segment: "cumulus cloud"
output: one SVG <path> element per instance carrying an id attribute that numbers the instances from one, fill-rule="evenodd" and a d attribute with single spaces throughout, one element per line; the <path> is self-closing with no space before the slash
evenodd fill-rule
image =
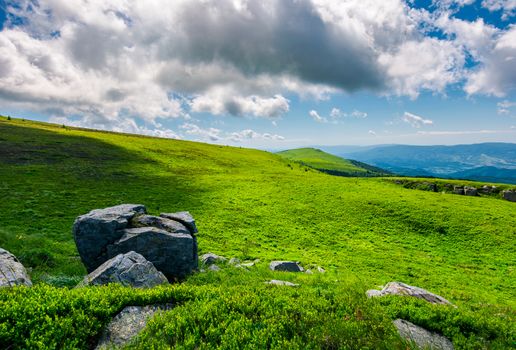
<path id="1" fill-rule="evenodd" d="M 516 102 L 505 100 L 504 101 L 498 102 L 497 105 L 497 112 L 498 114 L 502 114 L 509 115 L 513 107 L 516 107 Z"/>
<path id="2" fill-rule="evenodd" d="M 180 127 L 186 134 L 196 136 L 197 140 L 204 141 L 222 143 L 238 143 L 258 140 L 265 141 L 282 141 L 286 139 L 283 136 L 275 134 L 257 132 L 251 129 L 246 129 L 235 132 L 225 132 L 219 129 L 210 127 L 208 128 L 203 128 L 196 124 L 190 123 L 183 123 Z"/>
<path id="3" fill-rule="evenodd" d="M 450 28 L 450 37 L 446 39 L 426 36 L 424 21 L 433 20 L 426 11 L 412 8 L 403 0 L 313 0 L 309 1 L 287 0 L 154 0 L 145 2 L 117 0 L 19 0 L 6 2 L 11 19 L 0 33 L 0 101 L 4 106 L 45 113 L 56 118 L 69 117 L 87 124 L 114 128 L 123 120 L 137 120 L 151 126 L 159 119 L 187 117 L 191 113 L 227 114 L 246 117 L 277 118 L 289 111 L 290 94 L 325 100 L 333 93 L 366 90 L 385 95 L 405 95 L 416 98 L 422 90 L 444 93 L 447 86 L 463 81 L 465 76 L 464 62 L 467 55 L 493 44 L 493 53 L 478 53 L 481 65 L 467 80 L 466 91 L 471 94 L 483 93 L 501 96 L 514 86 L 514 27 L 506 32 L 477 34 L 484 39 L 468 38 L 469 30 L 454 20 L 441 25 Z M 485 1 L 485 6 L 490 9 L 512 10 L 512 1 Z M 468 5 L 469 0 L 454 2 Z"/>
<path id="4" fill-rule="evenodd" d="M 507 20 L 512 17 L 516 15 L 516 0 L 482 0 L 482 6 L 486 8 L 491 12 L 496 11 L 502 11 L 502 19 Z"/>
<path id="5" fill-rule="evenodd" d="M 377 134 L 375 131 L 371 130 L 369 130 L 368 133 L 369 134 L 373 136 L 376 136 Z"/>
<path id="6" fill-rule="evenodd" d="M 409 124 L 413 127 L 416 128 L 420 128 L 421 126 L 428 125 L 433 125 L 433 121 L 429 119 L 424 119 L 423 117 L 407 112 L 405 112 L 402 118 L 403 121 Z"/>
<path id="7" fill-rule="evenodd" d="M 309 112 L 309 116 L 315 121 L 321 123 L 326 123 L 327 121 L 327 119 L 323 117 L 320 116 L 318 112 L 314 110 L 310 110 Z"/>

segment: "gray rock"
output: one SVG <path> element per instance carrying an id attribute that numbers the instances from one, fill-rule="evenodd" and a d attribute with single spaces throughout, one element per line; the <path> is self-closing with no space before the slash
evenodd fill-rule
<path id="1" fill-rule="evenodd" d="M 424 289 L 418 287 L 412 286 L 399 282 L 389 282 L 381 291 L 377 290 L 368 290 L 366 293 L 368 297 L 379 297 L 387 295 L 403 295 L 410 296 L 422 299 L 434 304 L 445 304 L 452 305 L 449 301 L 438 295 L 432 293 Z"/>
<path id="2" fill-rule="evenodd" d="M 304 271 L 306 272 L 304 273 L 309 274 L 313 274 L 312 270 L 308 269 Z"/>
<path id="3" fill-rule="evenodd" d="M 271 280 L 265 283 L 267 283 L 268 284 L 282 286 L 296 287 L 300 285 L 288 281 L 276 280 Z"/>
<path id="4" fill-rule="evenodd" d="M 453 193 L 455 194 L 464 195 L 464 187 L 462 186 L 454 186 L 453 189 Z"/>
<path id="5" fill-rule="evenodd" d="M 516 202 L 516 190 L 504 190 L 502 193 L 503 200 L 504 199 L 512 202 Z"/>
<path id="6" fill-rule="evenodd" d="M 19 261 L 15 256 L 6 250 L 0 248 L 0 288 L 5 287 L 10 287 L 20 285 L 32 286 L 32 283 L 27 273 L 25 268 Z"/>
<path id="7" fill-rule="evenodd" d="M 302 267 L 296 262 L 288 261 L 272 261 L 269 266 L 270 269 L 274 271 L 298 272 L 302 272 L 304 271 Z"/>
<path id="8" fill-rule="evenodd" d="M 213 264 L 209 266 L 208 269 L 210 271 L 212 271 L 216 272 L 221 270 L 222 269 L 218 266 L 214 264 Z"/>
<path id="9" fill-rule="evenodd" d="M 126 286 L 130 286 L 140 288 L 149 288 L 169 282 L 160 270 L 159 272 L 152 263 L 148 261 L 141 255 L 133 251 L 124 254 L 120 254 L 105 262 L 94 271 L 88 275 L 80 285 L 102 285 L 110 283 L 119 283 Z"/>
<path id="10" fill-rule="evenodd" d="M 231 258 L 229 261 L 229 265 L 239 265 L 241 262 L 241 260 L 237 258 Z"/>
<path id="11" fill-rule="evenodd" d="M 325 269 L 319 266 L 318 265 L 317 270 L 319 273 L 324 273 L 327 271 Z"/>
<path id="12" fill-rule="evenodd" d="M 142 227 L 155 227 L 173 233 L 177 233 L 190 234 L 190 231 L 182 223 L 162 217 L 153 216 L 151 215 L 137 215 L 131 219 L 131 227 L 135 228 Z"/>
<path id="13" fill-rule="evenodd" d="M 469 196 L 478 196 L 478 192 L 476 188 L 475 187 L 465 186 L 464 189 L 464 195 Z"/>
<path id="14" fill-rule="evenodd" d="M 399 333 L 401 337 L 405 339 L 410 342 L 413 342 L 419 349 L 440 350 L 453 350 L 454 348 L 452 342 L 448 339 L 443 336 L 436 333 L 432 333 L 425 329 L 407 321 L 400 319 L 398 319 L 393 322 Z"/>
<path id="15" fill-rule="evenodd" d="M 497 191 L 497 187 L 495 186 L 485 185 L 480 188 L 479 192 L 483 194 L 490 194 L 498 192 Z"/>
<path id="16" fill-rule="evenodd" d="M 225 262 L 227 259 L 224 257 L 217 255 L 213 253 L 205 253 L 207 254 L 203 254 L 200 258 L 201 264 L 205 266 L 211 265 L 217 263 Z"/>
<path id="17" fill-rule="evenodd" d="M 145 206 L 137 204 L 123 204 L 117 206 L 101 209 L 95 209 L 84 215 L 79 216 L 75 221 L 73 227 L 73 234 L 76 245 L 82 261 L 88 272 L 91 272 L 108 259 L 103 254 L 106 246 L 120 238 L 122 234 L 120 230 L 126 228 L 130 220 L 137 214 L 142 214 L 146 212 Z"/>
<path id="18" fill-rule="evenodd" d="M 137 252 L 149 261 L 171 281 L 182 279 L 192 272 L 198 265 L 196 249 L 195 237 L 189 234 L 177 233 L 173 233 L 153 227 L 143 227 L 139 228 L 131 228 L 119 230 L 121 238 L 106 247 L 108 259 L 117 255 L 133 251 Z"/>
<path id="19" fill-rule="evenodd" d="M 191 214 L 187 211 L 181 211 L 183 212 L 169 213 L 161 213 L 160 216 L 166 218 L 179 222 L 186 226 L 190 231 L 190 233 L 194 234 L 198 232 L 198 230 L 196 226 L 195 221 Z"/>
<path id="20" fill-rule="evenodd" d="M 96 349 L 109 349 L 115 347 L 119 347 L 128 344 L 146 325 L 149 319 L 154 316 L 155 313 L 161 310 L 166 310 L 172 308 L 171 303 L 166 305 L 134 306 L 125 307 L 121 312 L 114 317 L 104 330 Z"/>

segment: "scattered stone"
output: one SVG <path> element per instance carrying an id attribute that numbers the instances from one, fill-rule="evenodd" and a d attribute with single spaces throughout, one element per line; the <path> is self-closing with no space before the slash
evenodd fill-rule
<path id="1" fill-rule="evenodd" d="M 174 233 L 190 234 L 190 231 L 182 223 L 168 219 L 163 217 L 159 217 L 150 215 L 138 215 L 131 219 L 131 226 L 136 228 L 141 227 L 155 227 L 169 232 Z"/>
<path id="2" fill-rule="evenodd" d="M 306 272 L 304 273 L 309 274 L 313 274 L 313 272 L 309 269 L 308 269 L 304 271 Z"/>
<path id="3" fill-rule="evenodd" d="M 190 230 L 190 233 L 194 234 L 198 232 L 198 230 L 196 226 L 195 221 L 191 214 L 187 211 L 181 211 L 183 212 L 169 213 L 161 213 L 160 216 L 164 218 L 170 219 L 181 223 L 185 226 Z"/>
<path id="4" fill-rule="evenodd" d="M 75 221 L 73 227 L 73 234 L 76 245 L 82 261 L 88 272 L 92 272 L 99 266 L 108 259 L 103 255 L 103 251 L 107 245 L 119 239 L 122 235 L 121 229 L 125 229 L 128 225 L 130 220 L 137 214 L 143 214 L 147 212 L 145 206 L 138 204 L 124 204 L 116 206 L 102 209 L 95 209 L 84 215 L 79 216 Z"/>
<path id="5" fill-rule="evenodd" d="M 399 282 L 389 282 L 381 291 L 377 290 L 368 290 L 365 294 L 369 297 L 379 297 L 387 295 L 403 295 L 410 296 L 418 298 L 423 299 L 433 304 L 445 304 L 452 305 L 449 301 L 438 295 L 432 293 L 424 289 L 418 287 L 412 286 Z"/>
<path id="6" fill-rule="evenodd" d="M 0 248 L 0 288 L 5 287 L 10 287 L 18 285 L 32 286 L 32 283 L 29 277 L 25 268 L 19 261 L 15 256 L 6 250 Z"/>
<path id="7" fill-rule="evenodd" d="M 445 337 L 436 333 L 433 333 L 425 329 L 407 321 L 400 319 L 398 319 L 393 322 L 399 333 L 401 337 L 407 340 L 416 344 L 419 349 L 440 350 L 452 350 L 454 349 L 453 345 L 451 341 Z"/>
<path id="8" fill-rule="evenodd" d="M 464 195 L 464 187 L 462 186 L 454 186 L 453 189 L 453 193 L 456 194 L 460 195 Z"/>
<path id="9" fill-rule="evenodd" d="M 137 252 L 149 261 L 171 281 L 178 279 L 183 279 L 195 269 L 197 269 L 197 263 L 194 239 L 193 235 L 180 233 L 173 233 L 154 227 L 141 227 L 139 228 L 129 228 L 121 230 L 122 236 L 116 241 L 106 247 L 108 257 L 111 258 L 119 254 L 131 251 Z"/>
<path id="10" fill-rule="evenodd" d="M 114 317 L 104 330 L 96 349 L 110 349 L 114 347 L 118 347 L 128 344 L 146 325 L 148 320 L 157 312 L 161 310 L 166 310 L 172 308 L 171 303 L 166 305 L 134 306 L 125 307 L 121 312 Z"/>
<path id="11" fill-rule="evenodd" d="M 512 202 L 516 202 L 516 190 L 504 190 L 502 193 L 503 200 L 504 199 Z"/>
<path id="12" fill-rule="evenodd" d="M 241 260 L 237 258 L 231 258 L 229 261 L 229 265 L 239 265 L 241 262 Z"/>
<path id="13" fill-rule="evenodd" d="M 296 272 L 302 272 L 304 271 L 302 267 L 296 262 L 288 261 L 272 261 L 269 266 L 270 269 L 274 271 Z"/>
<path id="14" fill-rule="evenodd" d="M 476 188 L 475 187 L 465 186 L 464 189 L 464 195 L 469 196 L 478 196 L 478 192 Z"/>
<path id="15" fill-rule="evenodd" d="M 273 285 L 283 286 L 296 287 L 300 285 L 291 282 L 279 280 L 271 280 L 267 282 L 265 282 L 265 283 Z"/>
<path id="16" fill-rule="evenodd" d="M 326 270 L 323 268 L 319 266 L 318 265 L 317 270 L 319 273 L 326 273 Z"/>
<path id="17" fill-rule="evenodd" d="M 220 267 L 214 264 L 213 264 L 209 266 L 208 269 L 208 270 L 217 272 L 218 271 L 222 270 L 221 269 Z"/>
<path id="18" fill-rule="evenodd" d="M 152 263 L 148 261 L 141 255 L 133 251 L 124 254 L 120 254 L 105 262 L 94 271 L 87 276 L 78 286 L 91 285 L 104 285 L 110 283 L 119 283 L 125 286 L 130 286 L 138 288 L 149 288 L 169 282 L 160 270 L 159 272 Z"/>
<path id="19" fill-rule="evenodd" d="M 203 254 L 200 258 L 201 264 L 205 266 L 211 265 L 220 262 L 218 263 L 225 262 L 227 259 L 224 257 L 220 256 L 213 253 L 205 253 L 207 254 Z"/>

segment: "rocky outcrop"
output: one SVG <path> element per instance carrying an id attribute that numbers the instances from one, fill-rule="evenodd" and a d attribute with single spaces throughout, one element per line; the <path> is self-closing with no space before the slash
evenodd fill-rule
<path id="1" fill-rule="evenodd" d="M 91 273 L 106 261 L 119 255 L 133 251 L 138 253 L 149 261 L 171 281 L 184 278 L 198 267 L 197 244 L 195 234 L 197 230 L 194 219 L 188 212 L 168 213 L 157 216 L 147 215 L 145 206 L 137 204 L 124 204 L 118 206 L 102 209 L 93 210 L 89 213 L 78 217 L 75 222 L 73 228 L 74 238 L 81 258 L 89 273 Z"/>
<path id="2" fill-rule="evenodd" d="M 18 285 L 32 286 L 32 283 L 29 277 L 25 268 L 19 261 L 15 256 L 6 250 L 0 248 L 0 288 L 5 287 L 10 287 Z"/>
<path id="3" fill-rule="evenodd" d="M 438 295 L 432 293 L 424 289 L 418 287 L 412 286 L 399 282 L 388 282 L 382 290 L 369 290 L 365 293 L 369 297 L 379 297 L 387 295 L 403 295 L 423 299 L 431 303 L 436 304 L 445 304 L 452 305 L 449 301 Z"/>
<path id="4" fill-rule="evenodd" d="M 476 188 L 475 187 L 465 186 L 464 187 L 464 195 L 469 196 L 478 196 L 478 192 Z"/>
<path id="5" fill-rule="evenodd" d="M 149 319 L 157 312 L 161 310 L 166 310 L 172 308 L 171 303 L 166 305 L 134 306 L 125 307 L 121 312 L 114 317 L 104 330 L 96 349 L 110 349 L 122 346 L 130 342 L 146 325 Z"/>
<path id="6" fill-rule="evenodd" d="M 504 190 L 502 193 L 502 198 L 509 201 L 514 202 L 516 202 L 516 190 Z"/>
<path id="7" fill-rule="evenodd" d="M 462 186 L 454 186 L 453 189 L 453 193 L 456 194 L 460 195 L 464 195 L 464 187 Z"/>
<path id="8" fill-rule="evenodd" d="M 454 348 L 452 342 L 448 339 L 439 334 L 430 332 L 425 329 L 407 321 L 400 319 L 398 319 L 393 322 L 401 337 L 410 342 L 413 342 L 419 349 L 438 350 L 453 350 Z"/>
<path id="9" fill-rule="evenodd" d="M 149 288 L 169 282 L 160 270 L 159 272 L 152 263 L 148 261 L 141 255 L 133 251 L 124 254 L 120 254 L 105 262 L 94 271 L 87 276 L 79 286 L 90 285 L 102 285 L 110 283 L 119 283 L 126 286 L 130 286 L 138 288 Z"/>
<path id="10" fill-rule="evenodd" d="M 270 269 L 274 271 L 297 272 L 303 272 L 304 270 L 297 262 L 289 261 L 272 261 L 269 266 Z"/>

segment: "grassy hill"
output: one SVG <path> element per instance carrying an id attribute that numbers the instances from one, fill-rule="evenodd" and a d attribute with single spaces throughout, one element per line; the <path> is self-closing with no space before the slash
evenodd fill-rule
<path id="1" fill-rule="evenodd" d="M 131 348 L 282 348 L 286 349 L 327 348 L 406 349 L 389 320 L 401 317 L 451 338 L 457 348 L 510 348 L 515 342 L 515 204 L 492 198 L 478 198 L 410 190 L 378 178 L 359 178 L 328 176 L 278 155 L 262 151 L 71 128 L 29 121 L 0 119 L 0 246 L 12 252 L 28 267 L 36 287 L 0 290 L 0 344 L 8 348 L 91 348 L 103 327 L 123 306 L 172 301 L 178 306 L 155 319 Z M 182 284 L 141 291 L 116 286 L 72 289 L 85 273 L 72 238 L 71 227 L 75 217 L 90 210 L 122 203 L 144 203 L 150 212 L 189 210 L 198 221 L 200 254 L 210 251 L 228 257 L 262 261 L 248 272 L 228 267 L 219 272 L 197 273 Z M 402 281 L 442 295 L 459 307 L 435 306 L 402 297 L 366 299 L 364 292 L 390 281 Z M 270 260 L 300 260 L 305 266 L 316 265 L 326 268 L 327 274 L 295 274 L 272 272 L 266 266 Z M 300 283 L 299 288 L 273 287 L 263 283 L 272 278 Z"/>
<path id="2" fill-rule="evenodd" d="M 358 161 L 349 160 L 330 154 L 318 149 L 312 148 L 298 148 L 300 149 L 295 149 L 278 152 L 277 154 L 284 158 L 298 162 L 311 168 L 334 175 L 345 176 L 357 176 L 361 177 L 366 176 L 381 176 L 389 174 L 382 169 L 365 164 Z"/>

